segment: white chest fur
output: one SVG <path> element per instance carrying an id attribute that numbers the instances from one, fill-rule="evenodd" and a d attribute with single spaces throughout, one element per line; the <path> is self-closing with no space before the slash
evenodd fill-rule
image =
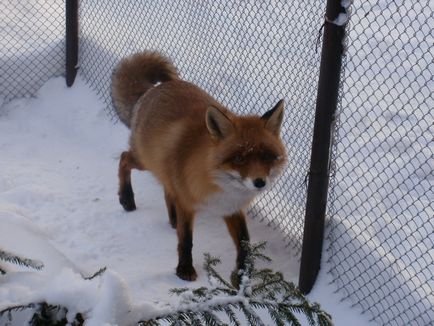
<path id="1" fill-rule="evenodd" d="M 206 199 L 207 200 L 196 207 L 196 216 L 207 218 L 219 218 L 230 215 L 245 208 L 259 192 L 259 191 L 248 186 L 251 182 L 242 179 L 238 173 L 232 171 L 230 172 L 221 172 L 216 177 L 216 184 L 220 186 L 221 191 L 212 194 Z"/>
<path id="2" fill-rule="evenodd" d="M 215 193 L 209 196 L 207 200 L 203 203 L 198 206 L 196 212 L 196 216 L 200 218 L 219 218 L 230 215 L 243 209 L 250 203 L 254 196 L 251 192 L 240 192 L 224 191 Z"/>

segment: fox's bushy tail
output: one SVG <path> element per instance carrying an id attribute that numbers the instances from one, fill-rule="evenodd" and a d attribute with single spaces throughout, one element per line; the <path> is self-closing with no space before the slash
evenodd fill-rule
<path id="1" fill-rule="evenodd" d="M 168 81 L 179 78 L 176 69 L 169 59 L 157 52 L 146 51 L 137 53 L 123 59 L 116 67 L 112 79 L 112 89 L 111 93 L 114 106 L 121 121 L 129 127 L 134 107 L 138 99 L 149 89 L 156 83 Z"/>

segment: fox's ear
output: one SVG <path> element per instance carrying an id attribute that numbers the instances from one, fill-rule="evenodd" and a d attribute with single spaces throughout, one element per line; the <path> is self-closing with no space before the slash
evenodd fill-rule
<path id="1" fill-rule="evenodd" d="M 270 110 L 263 114 L 261 118 L 262 119 L 266 121 L 265 126 L 265 128 L 269 130 L 271 132 L 276 135 L 279 135 L 282 122 L 283 118 L 284 102 L 283 98 Z"/>
<path id="2" fill-rule="evenodd" d="M 222 139 L 226 137 L 233 131 L 234 127 L 232 122 L 226 114 L 216 107 L 211 106 L 207 108 L 206 117 L 206 124 L 209 131 L 211 135 L 217 138 Z"/>

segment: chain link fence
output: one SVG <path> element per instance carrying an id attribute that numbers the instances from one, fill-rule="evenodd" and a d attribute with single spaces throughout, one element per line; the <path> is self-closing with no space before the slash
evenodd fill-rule
<path id="1" fill-rule="evenodd" d="M 34 0 L 24 1 L 7 1 L 0 1 L 0 104 L 18 97 L 27 97 L 33 95 L 50 77 L 64 75 L 65 58 L 64 60 L 65 45 L 64 36 L 65 5 L 63 1 L 38 1 Z"/>
<path id="2" fill-rule="evenodd" d="M 179 69 L 181 77 L 193 82 L 206 90 L 227 107 L 239 113 L 263 113 L 284 97 L 286 103 L 285 121 L 282 132 L 288 150 L 289 166 L 273 189 L 257 201 L 250 211 L 250 215 L 257 216 L 281 230 L 296 254 L 300 254 L 303 230 L 306 190 L 303 181 L 309 168 L 309 163 L 319 63 L 320 49 L 316 49 L 318 32 L 321 23 L 324 4 L 319 0 L 306 7 L 304 2 L 273 1 L 273 3 L 254 1 L 180 1 L 176 2 L 162 1 L 136 1 L 128 0 L 115 2 L 107 1 L 80 1 L 80 73 L 107 103 L 108 110 L 113 119 L 117 119 L 111 105 L 110 92 L 111 74 L 115 65 L 121 58 L 134 52 L 149 49 L 159 50 L 171 58 Z"/>
<path id="3" fill-rule="evenodd" d="M 334 158 L 333 194 L 329 204 L 331 217 L 328 228 L 328 266 L 334 282 L 343 300 L 349 300 L 381 325 L 432 325 L 434 318 L 434 145 L 434 85 L 433 76 L 434 70 L 433 3 L 426 0 L 414 2 L 380 0 L 376 1 L 355 1 L 352 8 L 353 13 L 348 28 L 345 76 L 343 83 Z"/>
<path id="4" fill-rule="evenodd" d="M 343 300 L 349 300 L 381 325 L 429 325 L 434 319 L 434 186 L 434 121 L 433 4 L 426 0 L 412 2 L 381 0 L 364 2 L 357 0 L 353 5 L 346 43 L 347 47 L 332 162 L 333 168 L 327 230 L 327 267 Z M 80 74 L 107 104 L 107 112 L 115 122 L 116 117 L 111 106 L 110 87 L 112 69 L 123 56 L 146 49 L 157 49 L 172 58 L 183 78 L 199 85 L 231 109 L 239 113 L 263 113 L 283 97 L 287 101 L 286 116 L 282 134 L 288 150 L 289 166 L 275 187 L 256 202 L 249 214 L 263 219 L 282 231 L 296 255 L 300 253 L 306 200 L 305 177 L 309 168 L 310 153 L 321 48 L 316 49 L 319 28 L 323 22 L 324 2 L 276 1 L 270 3 L 255 1 L 186 1 L 180 2 L 158 1 L 98 1 L 82 0 L 80 4 Z M 0 102 L 34 94 L 49 77 L 63 75 L 65 63 L 64 1 L 42 1 L 31 0 L 23 2 L 0 1 Z"/>

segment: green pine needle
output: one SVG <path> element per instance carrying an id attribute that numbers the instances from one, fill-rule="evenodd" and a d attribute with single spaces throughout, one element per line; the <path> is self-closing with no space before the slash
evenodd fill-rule
<path id="1" fill-rule="evenodd" d="M 196 325 L 215 326 L 226 325 L 217 317 L 217 313 L 226 315 L 231 325 L 241 326 L 239 315 L 243 316 L 251 326 L 264 326 L 265 324 L 258 314 L 258 311 L 266 310 L 270 318 L 277 326 L 290 325 L 301 326 L 296 315 L 304 315 L 310 325 L 329 326 L 333 325 L 330 315 L 323 311 L 317 303 L 310 304 L 294 284 L 285 280 L 282 273 L 274 272 L 270 269 L 257 270 L 255 265 L 258 260 L 269 262 L 270 258 L 263 254 L 266 243 L 250 244 L 246 242 L 241 245 L 247 253 L 245 264 L 245 269 L 239 272 L 241 282 L 239 290 L 221 276 L 215 268 L 220 263 L 220 259 L 204 253 L 205 259 L 204 268 L 208 277 L 211 288 L 201 287 L 193 290 L 185 288 L 173 289 L 169 293 L 180 296 L 182 304 L 178 309 L 174 308 L 174 312 L 167 315 L 158 317 L 150 321 L 139 321 L 140 325 L 153 326 L 158 325 L 161 320 L 173 325 Z M 182 310 L 186 307 L 193 310 Z"/>
<path id="2" fill-rule="evenodd" d="M 139 321 L 137 325 L 148 326 L 166 325 L 181 326 L 228 326 L 219 318 L 226 315 L 229 325 L 242 326 L 240 319 L 245 320 L 252 326 L 265 326 L 265 322 L 260 317 L 265 310 L 275 325 L 280 326 L 288 325 L 302 326 L 296 316 L 303 315 L 311 325 L 328 326 L 333 325 L 330 315 L 322 310 L 318 304 L 309 302 L 293 283 L 286 281 L 281 273 L 266 268 L 258 270 L 255 266 L 258 260 L 267 262 L 272 260 L 263 254 L 265 242 L 257 244 L 243 243 L 243 247 L 247 254 L 245 261 L 245 269 L 235 274 L 241 280 L 238 289 L 219 274 L 215 268 L 220 262 L 219 258 L 206 254 L 204 267 L 210 283 L 209 287 L 200 287 L 195 289 L 181 288 L 171 289 L 170 293 L 178 296 L 180 300 L 179 308 L 174 308 L 172 313 L 162 315 L 150 320 Z M 32 320 L 44 323 L 58 320 L 58 316 L 63 321 L 67 311 L 65 307 L 41 303 L 31 303 L 26 305 L 11 307 L 0 311 L 0 316 L 6 313 L 10 316 L 15 312 L 26 309 L 33 309 L 35 312 Z M 0 250 L 0 260 L 6 261 L 38 269 L 42 268 L 42 263 L 14 255 Z M 106 268 L 104 267 L 87 279 L 92 279 L 101 275 L 105 272 Z M 78 325 L 82 324 L 84 320 L 81 314 L 77 314 L 76 319 Z"/>
<path id="3" fill-rule="evenodd" d="M 86 277 L 83 279 L 87 280 L 91 280 L 95 278 L 100 276 L 101 275 L 106 271 L 107 267 L 102 267 L 104 268 L 101 268 L 91 276 L 90 277 Z"/>
<path id="4" fill-rule="evenodd" d="M 41 270 L 44 266 L 42 262 L 39 261 L 21 257 L 17 255 L 4 251 L 0 249 L 0 260 L 6 261 L 14 264 L 32 268 L 37 270 Z"/>

